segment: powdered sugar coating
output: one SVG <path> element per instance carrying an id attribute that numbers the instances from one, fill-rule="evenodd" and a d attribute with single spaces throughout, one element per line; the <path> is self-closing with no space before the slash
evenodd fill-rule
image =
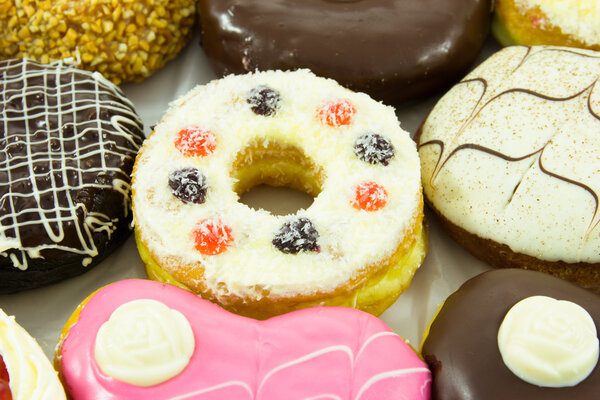
<path id="1" fill-rule="evenodd" d="M 329 80 L 318 78 L 306 70 L 292 72 L 272 71 L 224 78 L 196 88 L 175 102 L 147 141 L 137 161 L 134 177 L 134 214 L 138 235 L 167 272 L 176 272 L 178 265 L 202 266 L 206 285 L 218 295 L 234 294 L 261 298 L 256 288 L 264 288 L 274 295 L 291 296 L 300 293 L 327 292 L 347 283 L 367 266 L 387 260 L 404 240 L 416 220 L 421 208 L 420 168 L 415 145 L 407 132 L 401 129 L 394 110 L 361 93 L 354 93 Z M 283 253 L 272 245 L 272 240 L 288 217 L 273 215 L 263 210 L 255 210 L 241 203 L 233 189 L 236 183 L 230 172 L 237 157 L 249 144 L 276 142 L 297 148 L 321 168 L 325 177 L 320 192 L 309 209 L 297 211 L 295 218 L 308 218 L 319 233 L 319 252 Z M 194 166 L 203 172 L 209 185 L 205 203 L 201 206 L 181 203 L 167 191 L 165 165 L 170 170 Z M 196 251 L 189 233 L 197 221 L 217 217 L 232 228 L 233 241 L 227 250 L 215 256 L 205 256 Z M 216 134 L 217 149 L 207 157 L 186 157 L 173 148 L 173 137 L 186 126 L 199 126 Z M 367 131 L 378 132 L 388 138 L 395 148 L 395 155 L 387 166 L 364 163 L 354 155 L 353 146 L 357 138 Z M 376 212 L 355 209 L 351 204 L 355 186 L 364 181 L 375 181 L 384 187 L 388 194 L 386 206 Z M 267 85 L 281 95 L 280 105 L 276 114 L 270 117 L 254 114 L 246 100 L 247 94 L 259 84 Z M 355 109 L 350 125 L 332 126 L 322 124 L 317 114 L 318 107 L 338 99 L 347 99 Z"/>

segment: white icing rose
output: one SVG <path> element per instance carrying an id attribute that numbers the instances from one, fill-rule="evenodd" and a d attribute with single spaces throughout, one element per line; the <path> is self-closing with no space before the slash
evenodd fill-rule
<path id="1" fill-rule="evenodd" d="M 98 331 L 95 344 L 95 359 L 102 373 L 118 380 L 138 386 L 152 386 L 168 380 L 177 375 L 187 366 L 194 351 L 195 344 L 194 335 L 188 320 L 179 311 L 171 309 L 161 302 L 148 299 L 142 299 L 125 303 L 116 309 Z"/>
<path id="2" fill-rule="evenodd" d="M 573 386 L 584 380 L 593 370 L 598 360 L 599 352 L 599 343 L 594 321 L 586 310 L 575 303 L 543 296 L 533 296 L 520 301 L 514 305 L 505 316 L 498 333 L 498 346 L 504 362 L 513 373 L 528 383 L 545 387 L 562 387 Z"/>

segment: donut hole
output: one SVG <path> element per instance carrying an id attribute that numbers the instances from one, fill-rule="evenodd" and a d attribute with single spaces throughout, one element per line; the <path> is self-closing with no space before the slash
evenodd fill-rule
<path id="1" fill-rule="evenodd" d="M 232 177 L 237 180 L 234 189 L 240 198 L 240 202 L 254 209 L 263 209 L 277 215 L 295 214 L 298 210 L 308 208 L 321 191 L 325 176 L 321 167 L 314 163 L 300 148 L 288 144 L 261 139 L 257 139 L 251 143 L 238 153 L 232 168 Z"/>

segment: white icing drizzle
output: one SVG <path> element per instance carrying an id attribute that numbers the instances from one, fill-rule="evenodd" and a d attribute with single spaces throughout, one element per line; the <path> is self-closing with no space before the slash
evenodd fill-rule
<path id="1" fill-rule="evenodd" d="M 130 384 L 145 387 L 152 386 L 166 381 L 179 374 L 188 364 L 194 351 L 195 345 L 194 333 L 187 319 L 181 312 L 167 307 L 164 303 L 149 299 L 141 299 L 128 302 L 118 307 L 98 330 L 95 343 L 95 359 L 101 371 L 106 375 Z"/>
<path id="2" fill-rule="evenodd" d="M 8 256 L 16 268 L 26 270 L 29 258 L 40 257 L 40 251 L 46 249 L 56 249 L 90 256 L 83 260 L 84 265 L 89 264 L 88 260 L 98 254 L 98 249 L 92 238 L 94 232 L 103 231 L 110 235 L 116 228 L 117 221 L 100 212 L 91 214 L 71 197 L 71 192 L 89 188 L 112 189 L 123 195 L 124 215 L 128 214 L 130 189 L 129 178 L 118 169 L 105 164 L 107 159 L 133 159 L 142 140 L 142 124 L 131 103 L 117 87 L 98 74 L 76 69 L 59 62 L 38 68 L 41 64 L 25 59 L 21 62 L 21 72 L 16 74 L 9 73 L 15 64 L 8 64 L 3 67 L 3 82 L 5 89 L 0 95 L 3 106 L 0 113 L 8 146 L 0 151 L 0 169 L 5 169 L 7 180 L 1 179 L 0 184 L 8 186 L 23 184 L 31 186 L 31 194 L 26 195 L 8 190 L 0 199 L 2 203 L 8 205 L 9 211 L 0 216 L 0 255 Z M 20 229 L 28 225 L 40 225 L 52 243 L 41 244 L 37 246 L 23 246 Z M 95 126 L 89 126 L 83 129 L 77 126 L 77 112 L 95 111 Z M 75 227 L 79 246 L 75 247 L 63 243 L 67 223 Z M 7 124 L 21 122 L 25 128 L 24 142 L 9 132 Z M 105 184 L 95 183 L 93 177 L 104 172 L 116 173 L 123 176 Z M 35 201 L 34 208 L 15 210 L 14 202 L 18 198 L 30 197 Z M 27 156 L 9 156 L 6 149 L 17 142 L 27 148 Z M 108 130 L 99 117 L 102 109 L 124 114 L 112 116 Z M 20 179 L 11 176 L 11 168 L 28 167 L 30 176 Z M 72 115 L 74 123 L 65 128 L 72 128 L 75 132 L 67 137 L 64 133 L 63 118 L 67 115 Z M 38 188 L 36 177 L 48 175 L 52 183 L 49 189 Z M 44 97 L 44 104 L 27 104 L 26 97 L 36 93 Z M 47 141 L 47 150 L 46 154 L 32 153 L 31 147 Z M 25 212 L 37 215 L 36 219 L 17 223 L 17 215 Z M 41 196 L 53 198 L 53 207 L 42 208 L 40 202 Z M 123 138 L 132 144 L 132 148 L 119 146 L 113 141 L 113 137 Z M 27 120 L 41 116 L 45 116 L 34 131 Z M 101 165 L 93 167 L 84 165 L 89 157 L 102 160 Z M 12 102 L 22 104 L 22 110 L 17 113 L 8 109 L 7 105 Z M 41 174 L 36 174 L 36 164 L 45 163 L 50 167 Z M 67 174 L 76 173 L 78 185 L 68 184 Z M 98 140 L 86 145 L 85 141 L 95 130 Z M 44 84 L 28 86 L 29 79 L 42 79 Z M 63 144 L 69 142 L 74 144 L 73 151 L 65 152 Z M 101 94 L 108 94 L 119 99 L 101 99 Z M 91 90 L 84 90 L 82 83 L 93 85 Z M 58 198 L 66 199 L 67 203 L 60 206 Z M 45 134 L 45 138 L 38 140 L 35 134 Z M 63 185 L 59 186 L 57 175 L 62 177 Z M 49 98 L 57 104 L 49 106 Z M 73 77 L 72 72 L 77 72 L 78 80 Z M 51 117 L 56 119 L 56 124 L 51 124 Z M 85 216 L 81 223 L 78 214 Z M 55 86 L 47 88 L 50 83 Z"/>
<path id="3" fill-rule="evenodd" d="M 420 167 L 414 143 L 407 132 L 402 130 L 393 109 L 375 101 L 365 94 L 352 92 L 338 85 L 335 81 L 318 78 L 307 70 L 293 72 L 271 71 L 224 78 L 196 88 L 174 102 L 145 144 L 136 162 L 134 177 L 134 218 L 138 235 L 162 267 L 172 274 L 181 265 L 203 267 L 206 286 L 217 296 L 239 295 L 243 297 L 260 298 L 263 288 L 272 295 L 293 296 L 299 293 L 327 292 L 345 284 L 367 266 L 387 260 L 396 250 L 415 221 L 420 205 Z M 235 182 L 230 173 L 237 155 L 253 143 L 273 142 L 298 149 L 324 172 L 325 178 L 321 191 L 308 209 L 297 211 L 295 218 L 307 217 L 317 230 L 319 251 L 305 251 L 295 254 L 284 254 L 272 245 L 273 238 L 289 217 L 273 215 L 263 210 L 254 210 L 239 202 L 234 190 Z M 205 256 L 196 251 L 190 234 L 196 222 L 217 216 L 232 229 L 233 241 L 227 250 L 215 256 Z M 208 182 L 206 201 L 203 205 L 184 204 L 171 194 L 167 184 L 169 172 L 193 166 L 202 171 Z M 188 126 L 208 129 L 216 135 L 216 150 L 207 157 L 185 157 L 172 145 L 179 130 Z M 357 138 L 367 132 L 377 132 L 389 140 L 396 152 L 387 166 L 370 164 L 357 158 L 353 149 Z M 386 205 L 377 211 L 369 212 L 352 207 L 355 186 L 366 181 L 374 181 L 388 192 Z M 349 125 L 333 127 L 322 124 L 317 114 L 319 107 L 331 99 L 348 99 L 356 110 Z M 258 85 L 267 85 L 280 94 L 277 112 L 269 117 L 254 114 L 245 98 Z"/>
<path id="4" fill-rule="evenodd" d="M 498 347 L 505 365 L 518 377 L 529 383 L 544 387 L 564 387 L 577 385 L 589 375 L 597 364 L 599 353 L 599 343 L 594 321 L 586 310 L 577 304 L 569 301 L 559 300 L 544 296 L 533 296 L 522 300 L 512 307 L 506 315 L 499 329 L 498 336 Z"/>
<path id="5" fill-rule="evenodd" d="M 56 373 L 37 342 L 20 326 L 15 322 L 14 317 L 8 316 L 0 309 L 0 354 L 7 368 L 9 375 L 9 385 L 13 400 L 60 400 L 66 398 Z"/>

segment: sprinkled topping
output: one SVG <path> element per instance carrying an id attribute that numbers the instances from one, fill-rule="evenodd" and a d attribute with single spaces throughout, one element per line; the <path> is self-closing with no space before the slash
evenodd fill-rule
<path id="1" fill-rule="evenodd" d="M 176 148 L 184 155 L 190 157 L 203 157 L 213 153 L 216 147 L 216 136 L 209 130 L 196 127 L 191 127 L 189 128 L 184 128 L 178 133 L 174 143 Z"/>
<path id="2" fill-rule="evenodd" d="M 185 203 L 191 203 L 200 204 L 204 203 L 207 191 L 206 178 L 197 168 L 186 168 L 171 172 L 169 176 L 169 185 L 172 190 L 171 193 L 176 197 Z"/>
<path id="3" fill-rule="evenodd" d="M 371 164 L 381 164 L 385 166 L 389 165 L 389 161 L 394 155 L 394 149 L 392 143 L 387 139 L 379 134 L 369 133 L 365 133 L 357 138 L 354 145 L 354 151 L 358 158 L 361 160 Z"/>
<path id="4" fill-rule="evenodd" d="M 220 254 L 227 249 L 233 240 L 232 229 L 217 218 L 209 218 L 201 221 L 197 224 L 196 228 L 192 233 L 196 249 L 203 254 L 210 255 Z"/>
<path id="5" fill-rule="evenodd" d="M 247 101 L 249 103 L 252 110 L 255 114 L 265 116 L 271 116 L 275 114 L 280 105 L 281 99 L 279 93 L 267 86 L 261 85 L 252 89 L 249 94 Z"/>
<path id="6" fill-rule="evenodd" d="M 355 187 L 355 197 L 351 203 L 353 207 L 367 211 L 375 211 L 384 207 L 387 201 L 387 192 L 382 186 L 374 182 L 363 182 Z"/>
<path id="7" fill-rule="evenodd" d="M 317 241 L 319 234 L 310 220 L 304 216 L 299 218 L 285 222 L 276 235 L 272 242 L 275 247 L 284 253 L 295 254 L 301 251 L 319 251 L 319 247 Z"/>
<path id="8" fill-rule="evenodd" d="M 327 102 L 317 109 L 317 114 L 322 124 L 326 124 L 333 127 L 338 127 L 344 125 L 349 125 L 351 122 L 356 110 L 350 100 L 346 99 L 339 99 Z"/>

